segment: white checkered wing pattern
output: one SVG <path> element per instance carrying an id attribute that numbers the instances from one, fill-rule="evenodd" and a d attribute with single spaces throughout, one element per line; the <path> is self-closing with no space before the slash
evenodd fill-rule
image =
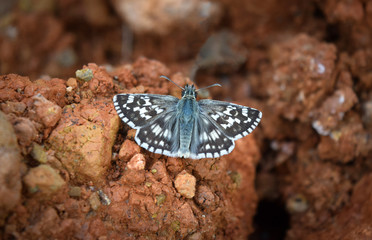
<path id="1" fill-rule="evenodd" d="M 213 122 L 207 115 L 199 114 L 195 122 L 193 133 L 193 140 L 190 147 L 190 154 L 191 158 L 195 159 L 208 158 L 216 158 L 229 153 L 234 149 L 235 145 L 234 141 L 230 138 L 226 136 L 220 128 L 216 126 Z"/>
<path id="2" fill-rule="evenodd" d="M 193 141 L 191 144 L 191 157 L 195 159 L 206 158 L 216 158 L 230 153 L 235 148 L 235 140 L 239 139 L 249 134 L 256 128 L 262 117 L 262 113 L 255 109 L 239 105 L 226 102 L 211 100 L 199 100 L 199 106 L 200 112 L 196 121 L 193 133 Z"/>
<path id="3" fill-rule="evenodd" d="M 148 151 L 169 156 L 176 157 L 178 153 L 180 137 L 179 139 L 179 123 L 177 115 L 174 111 L 170 111 L 163 114 L 162 116 L 155 119 L 149 124 L 137 129 L 135 140 L 140 146 L 148 150 Z"/>
<path id="4" fill-rule="evenodd" d="M 260 121 L 262 117 L 262 113 L 256 109 L 239 105 L 221 101 L 211 100 L 200 100 L 199 102 L 200 110 L 201 114 L 207 116 L 212 123 L 222 132 L 229 138 L 235 141 L 249 134 L 256 128 Z"/>
<path id="5" fill-rule="evenodd" d="M 120 118 L 132 128 L 137 129 L 135 137 L 135 141 L 142 147 L 152 152 L 169 156 L 176 156 L 177 150 L 179 143 L 179 138 L 176 138 L 179 134 L 178 120 L 176 116 L 176 106 L 179 99 L 172 96 L 149 94 L 121 94 L 114 96 L 113 100 L 115 108 Z"/>
<path id="6" fill-rule="evenodd" d="M 119 94 L 114 96 L 113 100 L 115 108 L 120 118 L 127 124 L 132 128 L 137 129 L 148 124 L 157 118 L 164 115 L 166 112 L 174 111 L 176 106 L 179 99 L 173 96 L 150 94 Z"/>

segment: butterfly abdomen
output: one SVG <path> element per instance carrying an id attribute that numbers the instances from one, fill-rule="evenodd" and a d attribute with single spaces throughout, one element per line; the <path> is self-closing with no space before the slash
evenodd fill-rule
<path id="1" fill-rule="evenodd" d="M 196 112 L 198 111 L 198 107 L 197 103 L 195 99 L 184 98 L 182 99 L 181 99 L 178 105 L 179 115 L 180 142 L 179 156 L 181 157 L 185 157 L 185 158 L 189 157 L 190 151 L 190 146 L 192 138 L 192 133 L 194 126 L 194 121 Z"/>

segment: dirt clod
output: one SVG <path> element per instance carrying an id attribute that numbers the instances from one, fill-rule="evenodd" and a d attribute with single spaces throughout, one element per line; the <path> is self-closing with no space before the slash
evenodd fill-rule
<path id="1" fill-rule="evenodd" d="M 44 164 L 39 166 L 31 169 L 24 178 L 24 182 L 28 189 L 29 193 L 39 193 L 43 195 L 48 196 L 58 191 L 61 187 L 65 185 L 65 181 L 60 177 L 59 173 L 48 165 Z"/>
<path id="2" fill-rule="evenodd" d="M 21 155 L 19 147 L 17 141 L 16 135 L 11 125 L 7 120 L 5 114 L 0 111 L 0 166 L 1 164 L 0 173 L 0 193 L 2 197 L 0 199 L 0 225 L 3 225 L 5 219 L 10 211 L 17 205 L 21 198 Z"/>
<path id="3" fill-rule="evenodd" d="M 62 163 L 72 177 L 78 181 L 87 180 L 93 181 L 97 183 L 101 183 L 106 171 L 109 166 L 111 159 L 111 149 L 116 136 L 116 133 L 119 127 L 119 120 L 117 115 L 110 111 L 113 105 L 107 105 L 105 101 L 100 100 L 90 103 L 85 99 L 82 103 L 78 104 L 66 105 L 63 111 L 61 120 L 49 137 L 48 142 L 51 148 L 55 151 L 55 155 Z"/>
<path id="4" fill-rule="evenodd" d="M 128 169 L 133 170 L 143 170 L 145 167 L 146 161 L 143 155 L 141 154 L 135 154 L 128 163 L 127 166 Z"/>
<path id="5" fill-rule="evenodd" d="M 195 195 L 196 178 L 192 175 L 186 172 L 187 171 L 183 171 L 177 175 L 174 183 L 177 190 L 181 195 L 187 198 L 193 198 Z"/>
<path id="6" fill-rule="evenodd" d="M 118 155 L 119 159 L 125 162 L 129 161 L 134 155 L 140 152 L 140 147 L 133 141 L 127 139 L 127 140 L 124 141 L 120 148 L 119 154 Z"/>

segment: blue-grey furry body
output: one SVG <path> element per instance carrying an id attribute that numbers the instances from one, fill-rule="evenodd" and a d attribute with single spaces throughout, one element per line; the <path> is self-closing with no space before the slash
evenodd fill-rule
<path id="1" fill-rule="evenodd" d="M 190 148 L 192 137 L 192 135 L 195 123 L 195 119 L 197 119 L 199 112 L 199 107 L 197 102 L 194 96 L 190 95 L 187 95 L 179 101 L 177 105 L 177 115 L 179 119 L 179 127 L 180 131 L 179 138 L 180 143 L 179 148 L 179 156 L 187 158 L 190 156 Z"/>

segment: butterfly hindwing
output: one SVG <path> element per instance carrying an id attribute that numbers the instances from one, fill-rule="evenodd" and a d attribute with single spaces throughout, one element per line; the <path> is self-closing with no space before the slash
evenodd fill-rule
<path id="1" fill-rule="evenodd" d="M 251 133 L 256 127 L 260 121 L 262 117 L 262 113 L 256 109 L 243 106 L 226 102 L 205 99 L 198 102 L 200 109 L 202 115 L 207 115 L 214 124 L 217 127 L 228 137 L 235 141 Z"/>
<path id="2" fill-rule="evenodd" d="M 148 151 L 169 156 L 176 156 L 176 153 L 178 153 L 179 143 L 179 124 L 174 111 L 170 111 L 165 113 L 160 117 L 156 119 L 150 123 L 138 129 L 136 133 L 135 140 L 140 146 L 148 150 Z"/>
<path id="3" fill-rule="evenodd" d="M 214 124 L 209 118 L 210 117 L 199 114 L 195 121 L 193 133 L 193 140 L 190 147 L 190 153 L 191 158 L 195 159 L 206 158 L 216 158 L 229 153 L 234 149 L 235 145 L 234 141 L 228 137 L 217 127 Z"/>
<path id="4" fill-rule="evenodd" d="M 114 96 L 113 100 L 115 108 L 120 118 L 132 128 L 137 129 L 147 124 L 159 116 L 165 113 L 174 109 L 179 99 L 175 97 L 171 96 L 150 94 L 119 94 Z"/>

